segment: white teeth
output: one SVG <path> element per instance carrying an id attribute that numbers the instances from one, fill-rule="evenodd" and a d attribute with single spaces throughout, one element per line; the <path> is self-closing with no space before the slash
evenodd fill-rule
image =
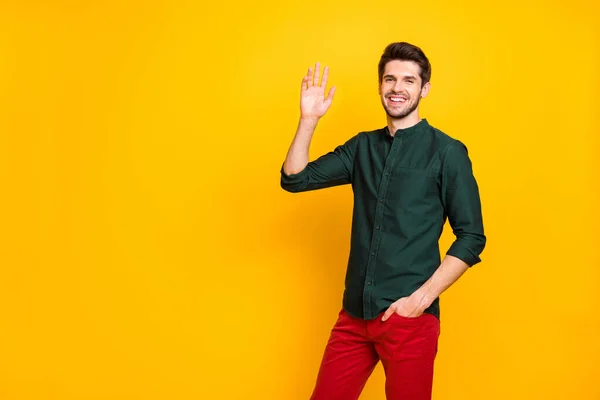
<path id="1" fill-rule="evenodd" d="M 395 98 L 393 97 L 389 99 L 394 102 L 404 102 L 407 100 L 403 98 Z"/>

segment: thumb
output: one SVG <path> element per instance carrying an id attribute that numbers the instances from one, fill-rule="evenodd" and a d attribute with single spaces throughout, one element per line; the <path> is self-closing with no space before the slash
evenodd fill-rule
<path id="1" fill-rule="evenodd" d="M 382 318 L 382 321 L 386 321 L 395 311 L 395 309 L 394 305 L 392 305 L 386 310 Z"/>
<path id="2" fill-rule="evenodd" d="M 331 104 L 333 97 L 335 93 L 336 87 L 334 86 L 329 90 L 327 98 L 324 100 L 329 104 Z"/>

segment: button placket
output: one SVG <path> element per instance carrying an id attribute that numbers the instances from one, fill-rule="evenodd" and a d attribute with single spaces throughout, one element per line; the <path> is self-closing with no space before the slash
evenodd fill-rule
<path id="1" fill-rule="evenodd" d="M 396 160 L 399 149 L 402 143 L 402 137 L 394 138 L 392 145 L 392 149 L 387 156 L 381 181 L 377 195 L 379 201 L 376 206 L 374 223 L 376 227 L 372 234 L 369 259 L 367 263 L 365 278 L 365 284 L 363 292 L 363 313 L 366 319 L 370 319 L 374 317 L 371 305 L 371 292 L 373 287 L 374 277 L 374 272 L 376 264 L 376 256 L 381 238 L 381 228 L 383 217 L 383 213 L 385 205 L 385 198 L 391 174 L 391 170 Z"/>

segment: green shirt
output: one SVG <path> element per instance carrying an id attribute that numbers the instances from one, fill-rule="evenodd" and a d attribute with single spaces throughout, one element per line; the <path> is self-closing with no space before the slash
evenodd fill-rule
<path id="1" fill-rule="evenodd" d="M 447 217 L 456 239 L 446 253 L 460 259 L 471 266 L 481 261 L 479 257 L 486 243 L 483 226 L 479 191 L 465 145 L 430 125 L 425 118 L 407 129 L 398 129 L 393 137 L 387 127 L 373 131 L 359 133 L 332 151 L 311 162 L 300 173 L 287 175 L 281 167 L 281 187 L 290 192 L 300 192 L 347 184 L 352 184 L 354 199 L 350 252 L 346 274 L 343 307 L 352 316 L 363 319 L 372 319 L 400 298 L 410 295 L 428 280 L 440 265 L 439 239 Z M 439 317 L 439 298 L 425 311 Z"/>

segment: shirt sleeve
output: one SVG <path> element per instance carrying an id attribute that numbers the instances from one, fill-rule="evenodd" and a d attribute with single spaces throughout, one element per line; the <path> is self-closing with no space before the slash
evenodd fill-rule
<path id="1" fill-rule="evenodd" d="M 472 164 L 469 158 L 466 146 L 461 141 L 456 141 L 447 146 L 442 169 L 442 198 L 446 214 L 456 239 L 446 253 L 460 259 L 471 267 L 481 261 L 479 256 L 485 247 L 486 239 L 484 232 L 480 198 L 478 186 L 472 170 Z"/>
<path id="2" fill-rule="evenodd" d="M 347 184 L 352 182 L 354 160 L 359 135 L 356 135 L 330 152 L 321 156 L 315 160 L 308 163 L 306 167 L 298 173 L 288 175 L 284 172 L 283 163 L 280 171 L 281 175 L 281 187 L 288 192 L 300 192 L 321 189 L 329 187 Z"/>

